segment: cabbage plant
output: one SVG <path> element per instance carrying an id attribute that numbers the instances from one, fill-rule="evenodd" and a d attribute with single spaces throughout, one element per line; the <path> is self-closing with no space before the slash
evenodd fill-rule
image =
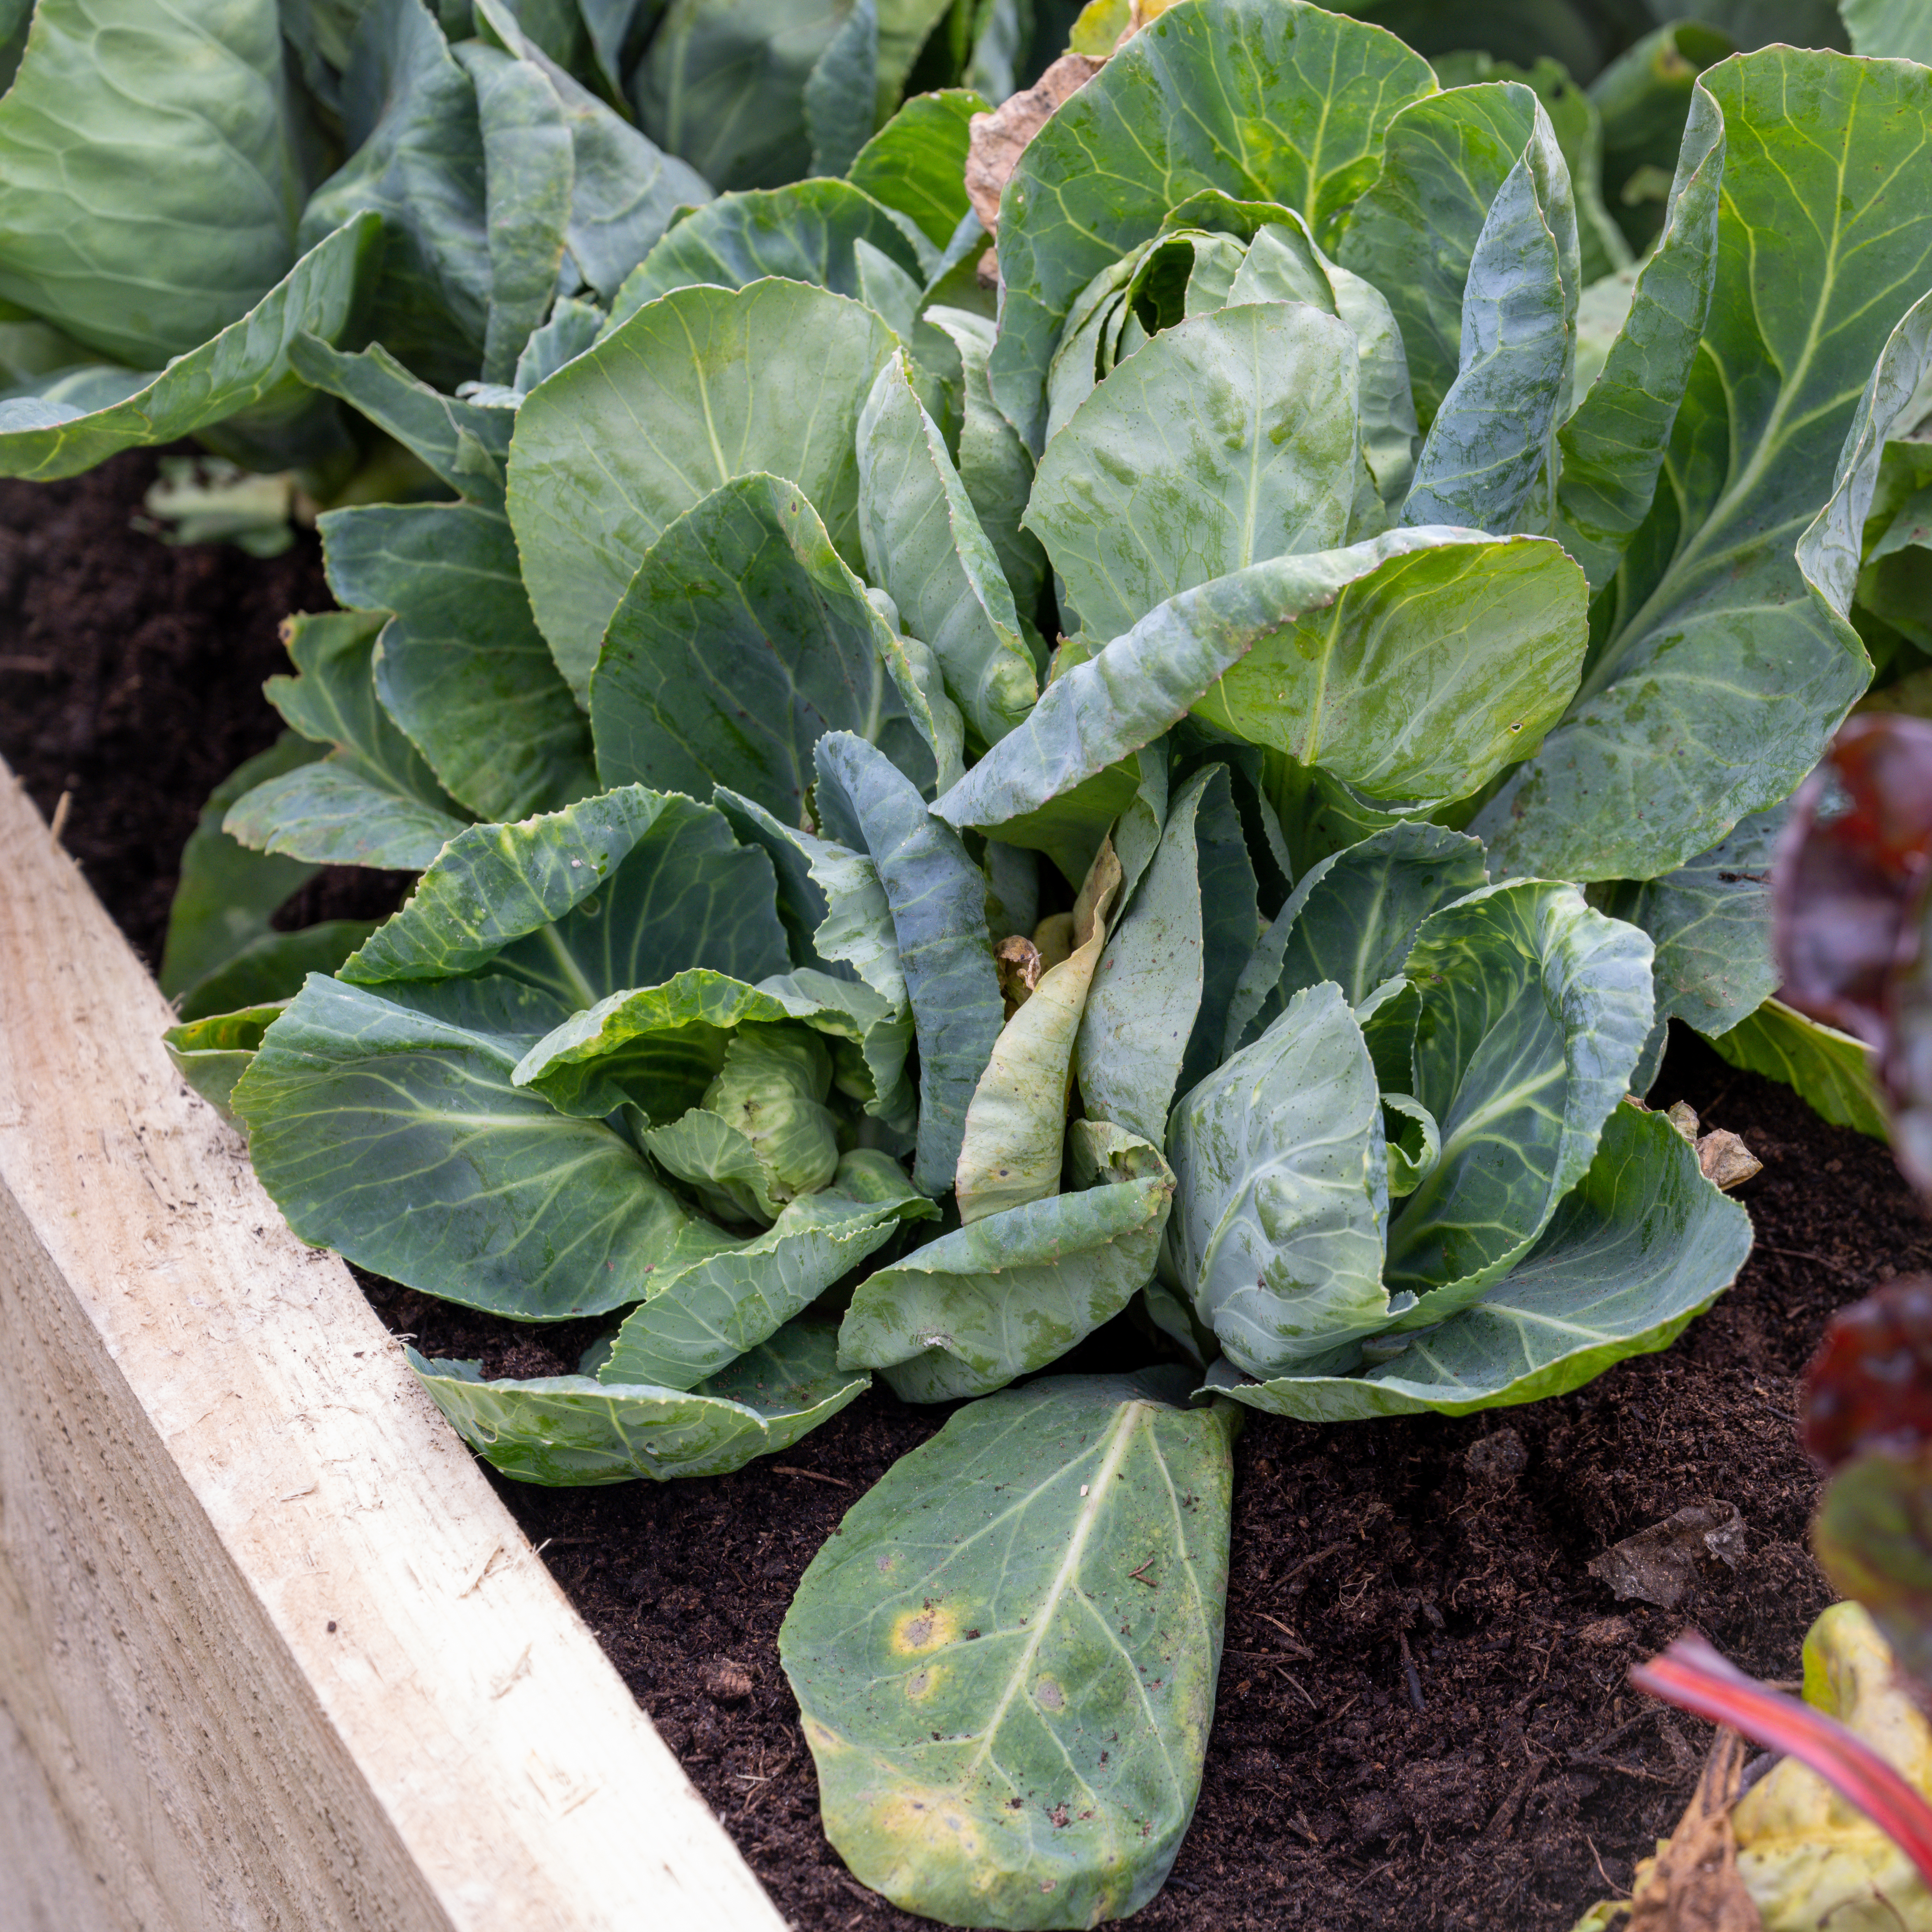
<path id="1" fill-rule="evenodd" d="M 420 874 L 407 904 L 294 987 L 260 951 L 249 998 L 176 1029 L 180 1064 L 245 1125 L 257 1172 L 300 1233 L 400 1282 L 518 1319 L 608 1318 L 575 1376 L 488 1382 L 473 1363 L 416 1364 L 456 1426 L 500 1468 L 548 1482 L 722 1471 L 793 1440 L 878 1376 L 907 1400 L 968 1404 L 877 1490 L 807 1574 L 782 1640 L 836 1844 L 860 1876 L 903 1904 L 964 1924 L 1079 1925 L 1136 1909 L 1165 1878 L 1197 1791 L 1219 1653 L 1232 1432 L 1245 1407 L 1320 1418 L 1478 1409 L 1554 1394 L 1673 1336 L 1733 1278 L 1750 1233 L 1670 1124 L 1640 1106 L 1671 1012 L 1750 1014 L 1762 909 L 1721 854 L 1796 784 L 1870 674 L 1850 610 L 1868 505 L 1923 368 L 1932 220 L 1836 192 L 1912 166 L 1932 127 L 1932 74 L 1778 47 L 1714 67 L 1697 85 L 1660 241 L 1640 271 L 1586 286 L 1575 183 L 1538 89 L 1509 77 L 1451 88 L 1385 31 L 1291 0 L 1183 0 L 1127 39 L 1025 149 L 999 208 L 998 320 L 978 307 L 956 102 L 908 108 L 836 179 L 718 197 L 668 231 L 610 301 L 558 311 L 520 351 L 512 380 L 454 395 L 384 352 L 301 343 L 301 366 L 413 448 L 454 500 L 338 510 L 321 525 L 340 611 L 291 626 L 298 675 L 271 692 L 302 741 L 226 808 L 226 835 L 277 864 L 376 863 Z M 1162 1365 L 1135 1376 L 1037 1376 L 1121 1316 Z"/>
<path id="2" fill-rule="evenodd" d="M 958 124 L 963 157 L 964 113 L 1011 91 L 1027 70 L 1032 10 L 1001 0 L 648 0 L 626 5 L 460 0 L 226 0 L 167 8 L 142 0 L 104 16 L 87 0 L 32 0 L 0 49 L 0 182 L 9 211 L 0 259 L 0 472 L 44 479 L 75 474 L 121 449 L 193 434 L 254 469 L 296 467 L 323 501 L 341 488 L 370 441 L 365 428 L 338 410 L 293 351 L 302 337 L 360 349 L 372 340 L 440 389 L 511 384 L 532 334 L 555 318 L 568 339 L 586 304 L 607 311 L 624 280 L 681 214 L 724 191 L 776 188 L 809 173 L 842 176 L 896 109 L 913 76 L 964 104 L 919 110 Z M 926 240 L 910 221 L 886 245 L 916 255 Z"/>

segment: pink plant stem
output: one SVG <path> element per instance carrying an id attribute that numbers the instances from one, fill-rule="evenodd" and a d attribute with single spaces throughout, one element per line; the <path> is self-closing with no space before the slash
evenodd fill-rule
<path id="1" fill-rule="evenodd" d="M 1887 1762 L 1841 1723 L 1795 1698 L 1770 1689 L 1738 1669 L 1700 1636 L 1689 1633 L 1677 1639 L 1661 1656 L 1631 1669 L 1629 1679 L 1638 1689 L 1799 1760 L 1813 1770 L 1899 1845 L 1932 1886 L 1932 1805 Z"/>

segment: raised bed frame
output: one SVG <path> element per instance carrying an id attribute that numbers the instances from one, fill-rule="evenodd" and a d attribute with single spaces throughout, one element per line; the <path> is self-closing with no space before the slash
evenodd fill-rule
<path id="1" fill-rule="evenodd" d="M 341 1262 L 297 1240 L 254 1178 L 242 1142 L 175 1074 L 158 1039 L 170 1016 L 159 992 L 3 764 L 0 764 L 0 1932 L 198 1932 L 216 1927 L 308 1932 L 782 1932 L 784 1924 L 472 1460 L 419 1388 Z"/>

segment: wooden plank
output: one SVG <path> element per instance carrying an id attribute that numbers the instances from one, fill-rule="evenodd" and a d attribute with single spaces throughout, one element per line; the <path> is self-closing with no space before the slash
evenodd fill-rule
<path id="1" fill-rule="evenodd" d="M 158 1037 L 170 1018 L 159 992 L 0 764 L 0 1779 L 19 1786 L 0 1809 L 0 1932 L 212 1932 L 214 1927 L 321 1932 L 780 1932 L 784 1924 L 464 1449 L 422 1391 L 341 1263 L 297 1241 L 256 1182 L 240 1140 L 175 1076 Z M 13 1774 L 23 1754 L 38 1768 L 37 1787 Z"/>
<path id="2" fill-rule="evenodd" d="M 135 1921 L 126 1916 L 121 1900 L 110 1898 L 103 1874 L 92 1873 L 39 1766 L 6 1708 L 0 1706 L 0 1927 L 5 1932 L 136 1932 Z"/>

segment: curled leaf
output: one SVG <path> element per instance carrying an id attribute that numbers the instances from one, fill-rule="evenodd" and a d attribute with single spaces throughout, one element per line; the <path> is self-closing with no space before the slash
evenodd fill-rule
<path id="1" fill-rule="evenodd" d="M 1072 947 L 1066 958 L 1040 974 L 1029 996 L 1004 1026 L 967 1110 L 955 1187 L 962 1223 L 1052 1194 L 1058 1188 L 1074 1043 L 1120 882 L 1120 868 L 1110 841 L 1103 844 L 1072 914 Z"/>

